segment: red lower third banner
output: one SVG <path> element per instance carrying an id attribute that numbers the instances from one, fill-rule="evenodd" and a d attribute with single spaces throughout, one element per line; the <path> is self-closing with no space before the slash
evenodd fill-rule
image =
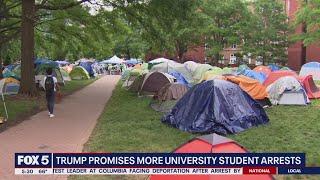
<path id="1" fill-rule="evenodd" d="M 243 174 L 270 174 L 272 175 L 277 174 L 277 168 L 275 167 L 243 167 Z"/>

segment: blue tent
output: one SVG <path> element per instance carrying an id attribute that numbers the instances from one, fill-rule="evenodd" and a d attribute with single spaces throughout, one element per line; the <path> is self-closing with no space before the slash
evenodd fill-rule
<path id="1" fill-rule="evenodd" d="M 233 134 L 238 133 L 252 127 L 268 123 L 269 120 L 264 110 L 259 103 L 253 99 L 237 85 L 227 81 L 215 79 L 216 80 L 206 81 L 195 86 L 184 95 L 171 110 L 171 111 L 162 118 L 162 122 L 167 123 L 181 130 L 196 133 L 210 133 L 214 132 L 220 134 Z"/>
<path id="2" fill-rule="evenodd" d="M 242 75 L 249 77 L 253 79 L 254 79 L 258 80 L 262 85 L 263 83 L 266 79 L 267 78 L 266 74 L 262 73 L 263 72 L 258 72 L 251 70 L 244 70 L 242 73 Z"/>
<path id="3" fill-rule="evenodd" d="M 279 66 L 275 64 L 270 64 L 267 66 L 271 69 L 272 73 L 273 71 L 277 71 L 281 69 L 280 66 Z"/>
<path id="4" fill-rule="evenodd" d="M 79 66 L 84 67 L 82 68 L 86 69 L 90 76 L 94 76 L 95 74 L 93 67 L 92 68 L 93 62 L 89 61 L 81 61 L 79 64 Z"/>
<path id="5" fill-rule="evenodd" d="M 170 74 L 170 75 L 176 78 L 176 82 L 180 84 L 187 85 L 189 87 L 191 87 L 191 85 L 190 85 L 182 74 L 176 71 L 172 71 L 168 73 Z"/>
<path id="6" fill-rule="evenodd" d="M 141 60 L 137 59 L 130 58 L 132 59 L 125 61 L 126 64 L 135 65 L 142 62 Z"/>
<path id="7" fill-rule="evenodd" d="M 59 67 L 59 64 L 57 62 L 47 59 L 45 59 L 37 58 L 34 63 L 36 66 L 37 67 L 40 65 L 46 64 L 46 65 L 57 68 Z"/>

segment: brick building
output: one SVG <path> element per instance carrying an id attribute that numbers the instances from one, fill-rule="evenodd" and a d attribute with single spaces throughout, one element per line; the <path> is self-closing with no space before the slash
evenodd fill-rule
<path id="1" fill-rule="evenodd" d="M 295 70 L 299 70 L 302 65 L 301 63 L 303 58 L 302 54 L 303 50 L 303 46 L 302 42 L 298 42 L 294 44 L 289 46 L 288 51 L 288 66 L 293 69 Z M 299 7 L 299 0 L 284 0 L 286 12 L 289 18 L 289 21 L 293 21 L 294 19 L 295 14 L 297 11 Z M 311 45 L 306 48 L 306 62 L 312 61 L 316 61 L 320 62 L 320 47 L 319 47 L 315 45 Z M 300 26 L 296 28 L 295 33 L 299 33 L 303 32 L 303 28 L 304 27 Z"/>
<path id="2" fill-rule="evenodd" d="M 298 70 L 300 69 L 303 56 L 302 55 L 303 50 L 303 46 L 302 42 L 298 42 L 293 44 L 288 47 L 288 65 L 291 69 Z M 219 61 L 220 66 L 235 65 L 237 59 L 236 54 L 241 52 L 241 47 L 235 45 L 230 46 L 232 47 L 227 47 L 220 53 L 224 59 Z M 185 61 L 190 60 L 201 63 L 205 63 L 207 60 L 205 53 L 205 46 L 189 49 L 187 53 L 185 53 L 184 57 Z M 284 3 L 286 13 L 288 16 L 290 22 L 294 21 L 294 16 L 297 11 L 299 7 L 299 0 L 282 0 Z M 306 62 L 312 61 L 316 61 L 320 62 L 320 47 L 315 45 L 311 45 L 306 48 Z M 246 62 L 250 65 L 259 65 L 262 63 L 253 59 L 248 58 Z M 303 29 L 302 30 L 302 26 L 296 27 L 295 33 L 301 33 Z M 165 56 L 163 53 L 162 56 L 176 60 L 178 58 Z M 157 56 L 149 56 L 149 60 Z"/>

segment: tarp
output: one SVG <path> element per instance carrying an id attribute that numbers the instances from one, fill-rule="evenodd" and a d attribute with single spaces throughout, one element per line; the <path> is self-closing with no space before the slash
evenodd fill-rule
<path id="1" fill-rule="evenodd" d="M 243 75 L 251 78 L 254 79 L 258 80 L 261 84 L 264 83 L 264 82 L 267 78 L 265 74 L 261 72 L 257 72 L 252 70 L 245 70 L 243 71 L 242 71 L 241 75 Z"/>
<path id="2" fill-rule="evenodd" d="M 268 94 L 266 90 L 266 87 L 264 86 L 256 80 L 242 75 L 238 76 L 225 76 L 226 80 L 227 80 L 234 83 L 239 85 L 241 89 L 245 91 L 254 99 L 258 100 L 262 100 L 266 98 L 268 98 Z"/>
<path id="3" fill-rule="evenodd" d="M 279 66 L 275 64 L 269 64 L 268 66 L 271 70 L 272 72 L 280 70 L 280 66 Z"/>
<path id="4" fill-rule="evenodd" d="M 282 77 L 288 76 L 292 76 L 296 78 L 297 79 L 298 79 L 298 75 L 293 71 L 290 71 L 282 70 L 280 71 L 275 71 L 269 74 L 269 75 L 265 81 L 264 80 L 263 85 L 267 87 L 271 84 L 277 80 Z"/>
<path id="5" fill-rule="evenodd" d="M 63 66 L 71 64 L 69 62 L 64 60 L 65 61 L 54 61 L 56 62 L 60 65 L 58 66 Z"/>
<path id="6" fill-rule="evenodd" d="M 267 123 L 269 120 L 264 110 L 260 105 L 260 104 L 253 99 L 236 84 L 223 80 L 217 80 L 206 81 L 195 86 L 184 95 L 173 108 L 173 109 L 162 118 L 162 122 L 169 124 L 181 130 L 196 133 L 209 133 L 214 132 L 220 134 L 232 134 L 241 132 L 249 128 Z"/>
<path id="7" fill-rule="evenodd" d="M 267 76 L 272 72 L 270 68 L 267 66 L 258 66 L 254 68 L 253 71 L 259 72 L 263 73 Z"/>
<path id="8" fill-rule="evenodd" d="M 302 84 L 306 92 L 309 99 L 315 99 L 320 98 L 320 88 L 318 88 L 314 81 L 312 77 L 312 75 L 307 75 L 309 76 L 301 77 L 300 76 L 300 81 Z"/>
<path id="9" fill-rule="evenodd" d="M 208 135 L 200 136 L 188 141 L 184 144 L 179 146 L 173 153 L 247 153 L 248 151 L 242 146 L 236 142 L 228 138 L 214 134 L 210 134 Z M 229 175 L 225 174 L 221 175 L 213 174 L 215 175 L 151 175 L 149 180 L 175 180 L 179 179 L 186 180 L 271 180 L 273 179 L 271 175 Z"/>
<path id="10" fill-rule="evenodd" d="M 299 75 L 302 76 L 312 75 L 314 80 L 320 80 L 320 63 L 318 62 L 311 62 L 304 64 L 301 69 Z"/>
<path id="11" fill-rule="evenodd" d="M 187 86 L 189 87 L 193 86 L 192 85 L 188 83 L 188 82 L 182 74 L 176 71 L 171 71 L 169 74 L 174 77 L 175 77 L 175 82 L 179 83 L 177 84 L 182 84 Z"/>
<path id="12" fill-rule="evenodd" d="M 133 59 L 133 58 L 124 62 L 127 64 L 135 65 L 142 62 L 140 59 Z"/>
<path id="13" fill-rule="evenodd" d="M 36 65 L 36 69 L 39 65 L 43 65 L 44 64 L 48 66 L 58 68 L 59 66 L 60 65 L 56 62 L 48 59 L 45 59 L 37 58 L 34 63 Z"/>
<path id="14" fill-rule="evenodd" d="M 289 92 L 303 93 L 304 98 L 304 102 L 302 104 L 306 104 L 310 102 L 304 90 L 304 89 L 300 83 L 295 77 L 289 76 L 284 76 L 286 77 L 282 77 L 276 80 L 274 83 L 267 87 L 267 89 L 271 103 L 275 105 L 279 104 L 281 97 L 284 93 Z M 291 103 L 294 104 L 301 104 L 300 102 L 295 102 L 297 103 Z M 292 99 L 298 99 L 293 96 Z"/>

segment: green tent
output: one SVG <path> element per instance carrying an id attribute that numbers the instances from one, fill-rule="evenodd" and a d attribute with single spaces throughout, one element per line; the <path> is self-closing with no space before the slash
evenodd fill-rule
<path id="1" fill-rule="evenodd" d="M 212 77 L 217 76 L 221 76 L 223 74 L 223 70 L 220 68 L 215 66 L 213 67 L 212 68 L 212 69 L 205 72 L 202 77 L 200 81 L 198 82 L 200 82 L 211 79 Z"/>
<path id="2" fill-rule="evenodd" d="M 199 64 L 195 70 L 193 74 L 193 78 L 195 82 L 199 82 L 202 78 L 205 73 L 206 72 L 213 69 L 213 66 L 212 66 L 208 64 Z"/>
<path id="3" fill-rule="evenodd" d="M 229 67 L 225 67 L 222 69 L 224 75 L 225 74 L 232 74 L 234 71 L 234 69 Z"/>
<path id="4" fill-rule="evenodd" d="M 241 74 L 246 70 L 250 70 L 250 68 L 245 64 L 243 64 L 239 66 L 237 70 L 238 75 L 239 74 Z"/>
<path id="5" fill-rule="evenodd" d="M 59 67 L 55 66 L 51 64 L 41 64 L 39 65 L 38 65 L 35 72 L 36 72 L 36 75 L 46 75 L 46 72 L 48 68 L 52 68 L 53 72 L 53 74 L 57 79 L 57 80 L 60 85 L 64 85 L 65 82 Z"/>
<path id="6" fill-rule="evenodd" d="M 85 80 L 90 79 L 89 73 L 84 68 L 80 66 L 76 66 L 76 68 L 75 66 L 71 72 L 70 71 L 70 76 L 72 80 Z"/>
<path id="7" fill-rule="evenodd" d="M 61 68 L 60 67 L 60 71 L 62 75 L 64 81 L 71 81 L 71 76 L 70 78 L 69 74 L 65 69 Z"/>

